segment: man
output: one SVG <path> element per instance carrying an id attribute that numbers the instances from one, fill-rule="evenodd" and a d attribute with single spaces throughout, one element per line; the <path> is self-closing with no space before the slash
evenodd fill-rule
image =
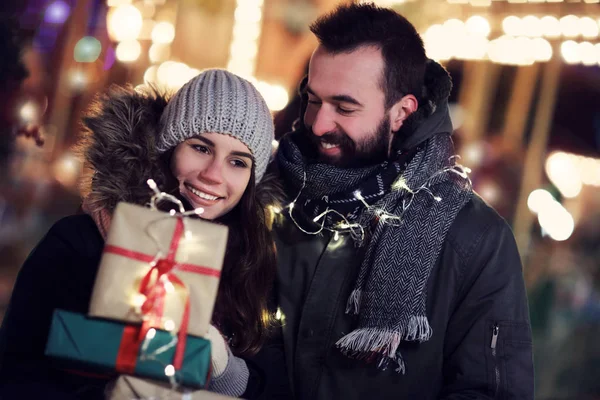
<path id="1" fill-rule="evenodd" d="M 363 4 L 344 5 L 310 26 L 320 42 L 311 59 L 308 78 L 301 87 L 304 98 L 303 122 L 281 140 L 276 160 L 290 201 L 274 225 L 279 261 L 278 283 L 280 307 L 284 325 L 284 342 L 290 376 L 297 399 L 487 399 L 504 398 L 533 399 L 532 343 L 522 268 L 513 235 L 505 221 L 473 192 L 466 172 L 458 163 L 450 136 L 452 129 L 447 104 L 452 82 L 443 67 L 426 59 L 421 38 L 407 20 L 391 10 Z"/>

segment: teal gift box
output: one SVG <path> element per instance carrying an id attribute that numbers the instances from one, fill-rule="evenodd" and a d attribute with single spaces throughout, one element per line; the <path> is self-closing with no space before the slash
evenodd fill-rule
<path id="1" fill-rule="evenodd" d="M 89 372 L 109 372 L 128 373 L 117 368 L 117 359 L 122 356 L 121 349 L 121 340 L 126 329 L 132 330 L 132 326 L 114 321 L 88 317 L 84 315 L 57 309 L 54 312 L 45 354 L 50 357 L 63 361 L 66 366 L 81 368 Z M 165 381 L 170 381 L 167 375 L 175 353 L 174 336 L 168 332 L 155 329 L 156 335 L 139 346 L 133 375 Z M 181 369 L 175 372 L 174 378 L 181 385 L 192 388 L 203 388 L 207 386 L 210 377 L 211 357 L 209 340 L 188 335 Z M 139 331 L 140 327 L 134 327 Z"/>

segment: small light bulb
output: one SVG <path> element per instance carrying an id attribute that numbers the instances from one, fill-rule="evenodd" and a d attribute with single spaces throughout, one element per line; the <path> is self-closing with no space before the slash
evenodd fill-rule
<path id="1" fill-rule="evenodd" d="M 175 369 L 173 365 L 167 365 L 165 368 L 165 375 L 169 377 L 171 377 L 175 375 Z"/>
<path id="2" fill-rule="evenodd" d="M 170 215 L 173 216 L 177 213 L 176 212 L 174 209 L 171 209 L 169 212 Z"/>
<path id="3" fill-rule="evenodd" d="M 156 330 L 154 328 L 150 328 L 152 329 L 149 329 L 146 335 L 146 339 L 149 340 L 153 340 L 156 335 Z"/>
<path id="4" fill-rule="evenodd" d="M 175 328 L 175 324 L 173 320 L 167 320 L 164 322 L 164 326 L 165 330 L 169 331 L 173 331 Z"/>
<path id="5" fill-rule="evenodd" d="M 339 239 L 339 232 L 337 231 L 335 231 L 334 236 L 334 241 L 338 241 Z"/>

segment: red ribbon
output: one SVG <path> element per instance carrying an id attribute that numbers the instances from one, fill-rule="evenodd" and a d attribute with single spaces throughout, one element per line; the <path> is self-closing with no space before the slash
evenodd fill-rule
<path id="1" fill-rule="evenodd" d="M 141 327 L 126 327 L 123 333 L 116 363 L 116 369 L 124 373 L 133 373 L 136 365 L 139 348 L 150 328 L 160 327 L 163 313 L 166 293 L 165 283 L 168 279 L 172 284 L 182 287 L 185 292 L 185 305 L 178 333 L 178 338 L 173 361 L 174 368 L 179 371 L 182 367 L 189 321 L 190 309 L 189 293 L 184 283 L 173 271 L 177 265 L 177 270 L 210 276 L 219 277 L 220 271 L 206 267 L 189 264 L 177 264 L 175 257 L 184 229 L 183 221 L 180 216 L 177 221 L 168 253 L 166 259 L 159 259 L 141 280 L 139 292 L 147 297 L 140 310 L 146 317 Z M 104 249 L 104 253 L 110 253 L 145 262 L 153 262 L 155 257 L 113 245 L 107 245 Z M 156 278 L 152 279 L 155 274 Z"/>

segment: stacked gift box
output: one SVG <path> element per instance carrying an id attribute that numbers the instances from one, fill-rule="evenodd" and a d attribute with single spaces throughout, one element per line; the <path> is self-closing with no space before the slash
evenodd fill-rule
<path id="1" fill-rule="evenodd" d="M 71 369 L 84 372 L 125 374 L 116 381 L 115 393 L 127 391 L 126 385 L 139 387 L 142 392 L 166 389 L 149 381 L 137 379 L 132 376 L 152 379 L 167 384 L 167 389 L 180 387 L 194 389 L 207 387 L 210 377 L 210 341 L 205 338 L 211 318 L 227 241 L 226 227 L 181 214 L 164 212 L 120 202 L 115 210 L 95 283 L 88 316 L 62 310 L 55 310 L 45 353 Z"/>

